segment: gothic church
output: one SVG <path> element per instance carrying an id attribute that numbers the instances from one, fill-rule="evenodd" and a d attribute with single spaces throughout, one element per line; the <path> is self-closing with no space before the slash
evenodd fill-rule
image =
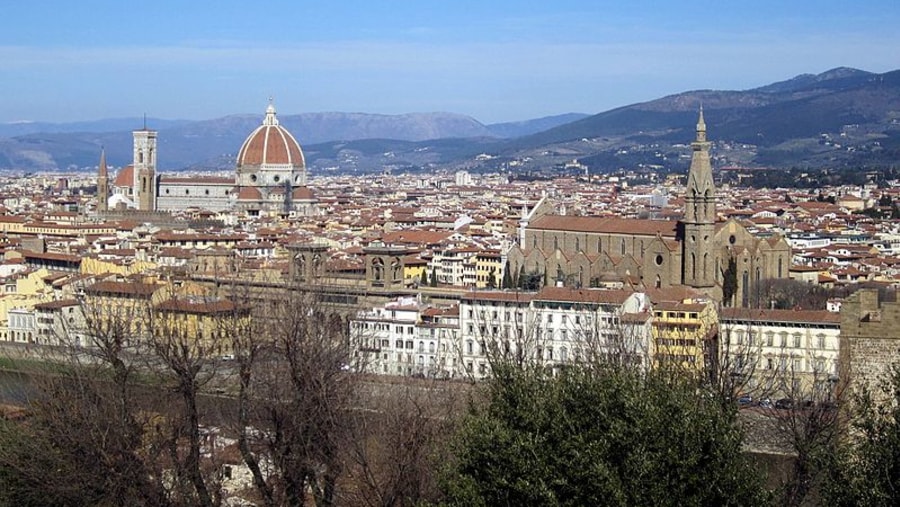
<path id="1" fill-rule="evenodd" d="M 571 216 L 536 214 L 522 224 L 519 242 L 508 254 L 511 273 L 541 273 L 546 284 L 559 284 L 576 287 L 599 286 L 610 280 L 624 281 L 643 288 L 685 286 L 696 289 L 720 302 L 724 294 L 731 293 L 726 305 L 757 306 L 757 289 L 765 279 L 788 278 L 792 250 L 783 236 L 756 237 L 734 219 L 717 221 L 715 193 L 705 122 L 701 108 L 692 149 L 692 157 L 687 182 L 684 213 L 680 221 Z"/>

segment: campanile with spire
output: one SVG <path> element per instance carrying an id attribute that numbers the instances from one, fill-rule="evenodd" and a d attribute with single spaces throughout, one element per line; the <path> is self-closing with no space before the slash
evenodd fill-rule
<path id="1" fill-rule="evenodd" d="M 105 153 L 105 149 L 101 149 L 100 161 L 98 168 L 97 191 L 97 212 L 104 213 L 109 210 L 108 206 L 109 200 L 109 188 L 108 171 Z"/>
<path id="2" fill-rule="evenodd" d="M 682 222 L 684 226 L 683 257 L 683 276 L 684 284 L 697 288 L 709 288 L 714 286 L 716 281 L 714 240 L 716 213 L 715 190 L 709 153 L 710 144 L 707 140 L 706 126 L 701 105 L 696 131 L 696 138 L 692 145 L 692 157 L 688 176 L 685 199 L 685 210 Z"/>

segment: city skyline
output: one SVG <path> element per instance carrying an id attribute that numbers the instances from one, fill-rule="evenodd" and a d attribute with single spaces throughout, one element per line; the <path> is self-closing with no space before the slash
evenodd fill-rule
<path id="1" fill-rule="evenodd" d="M 880 73 L 900 68 L 900 58 L 889 49 L 900 44 L 900 35 L 894 31 L 900 12 L 892 3 L 879 1 L 858 5 L 826 1 L 813 8 L 789 3 L 759 2 L 750 11 L 740 6 L 705 4 L 624 5 L 575 1 L 523 6 L 510 2 L 465 2 L 428 6 L 406 1 L 386 8 L 365 2 L 302 5 L 279 1 L 256 11 L 234 1 L 211 6 L 164 1 L 135 7 L 103 2 L 24 4 L 9 5 L 0 36 L 0 91 L 0 122 L 29 121 L 60 122 L 146 115 L 171 119 L 202 119 L 256 111 L 273 96 L 281 114 L 334 111 L 392 114 L 444 111 L 469 115 L 485 123 L 522 120 L 569 112 L 593 113 L 694 89 L 741 90 L 842 66 Z"/>

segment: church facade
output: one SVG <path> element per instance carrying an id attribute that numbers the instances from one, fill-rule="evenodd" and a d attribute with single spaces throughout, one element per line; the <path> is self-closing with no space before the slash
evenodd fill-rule
<path id="1" fill-rule="evenodd" d="M 302 216 L 317 215 L 317 200 L 307 185 L 305 158 L 299 144 L 290 132 L 279 124 L 274 106 L 270 104 L 261 125 L 249 134 L 238 152 L 235 177 L 158 175 L 157 170 L 157 132 L 145 128 L 133 132 L 133 163 L 119 170 L 110 186 L 105 155 L 101 155 L 98 179 L 97 211 L 101 213 L 130 210 L 143 212 L 166 211 L 179 211 L 193 208 L 216 212 L 225 211 L 240 211 L 252 216 L 272 213 Z"/>
<path id="2" fill-rule="evenodd" d="M 792 250 L 783 236 L 756 237 L 736 220 L 717 221 L 715 193 L 705 123 L 701 109 L 697 126 L 686 190 L 684 214 L 680 221 L 571 216 L 547 214 L 533 216 L 521 225 L 519 242 L 508 254 L 511 273 L 541 274 L 545 284 L 585 287 L 624 283 L 645 288 L 683 286 L 694 288 L 714 299 L 734 306 L 757 306 L 756 289 L 767 279 L 788 277 Z"/>

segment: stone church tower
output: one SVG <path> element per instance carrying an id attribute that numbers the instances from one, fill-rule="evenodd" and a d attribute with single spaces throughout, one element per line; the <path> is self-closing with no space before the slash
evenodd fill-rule
<path id="1" fill-rule="evenodd" d="M 707 289 L 716 285 L 716 273 L 715 268 L 716 250 L 714 242 L 716 215 L 715 190 L 709 153 L 710 145 L 706 137 L 706 126 L 701 107 L 696 130 L 696 139 L 692 144 L 692 158 L 688 176 L 685 200 L 685 211 L 683 219 L 684 236 L 682 244 L 683 250 L 683 283 L 694 288 Z"/>
<path id="2" fill-rule="evenodd" d="M 152 211 L 156 210 L 157 192 L 156 165 L 157 157 L 157 132 L 145 128 L 133 132 L 134 145 L 133 156 L 135 200 L 138 211 Z"/>
<path id="3" fill-rule="evenodd" d="M 106 161 L 105 150 L 102 149 L 98 169 L 97 192 L 97 212 L 104 213 L 109 211 L 109 189 L 108 170 Z"/>

